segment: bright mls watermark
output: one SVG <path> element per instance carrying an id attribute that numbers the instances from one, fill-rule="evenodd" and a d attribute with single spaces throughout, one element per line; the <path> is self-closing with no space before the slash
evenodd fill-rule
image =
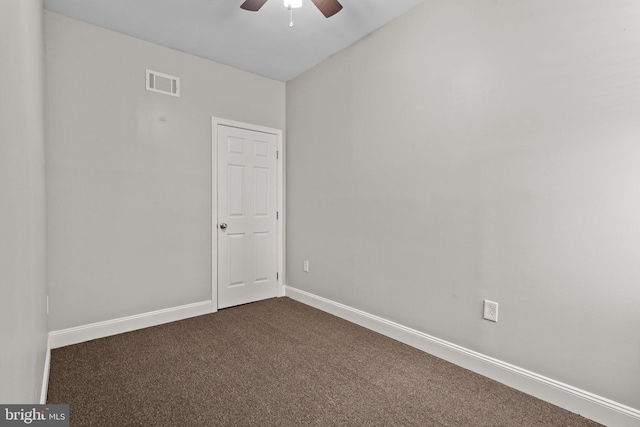
<path id="1" fill-rule="evenodd" d="M 69 404 L 38 405 L 21 405 L 17 404 L 5 405 L 0 404 L 0 427 L 22 426 L 63 427 L 69 427 Z"/>

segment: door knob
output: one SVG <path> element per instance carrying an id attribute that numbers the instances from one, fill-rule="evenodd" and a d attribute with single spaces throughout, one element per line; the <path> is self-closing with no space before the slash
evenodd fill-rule
<path id="1" fill-rule="evenodd" d="M 227 228 L 227 224 L 226 223 L 222 223 L 219 225 L 220 229 L 225 230 Z"/>

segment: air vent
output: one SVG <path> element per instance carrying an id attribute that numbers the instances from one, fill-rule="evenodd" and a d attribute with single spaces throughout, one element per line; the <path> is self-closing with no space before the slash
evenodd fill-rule
<path id="1" fill-rule="evenodd" d="M 176 97 L 180 96 L 180 78 L 146 69 L 146 90 Z"/>

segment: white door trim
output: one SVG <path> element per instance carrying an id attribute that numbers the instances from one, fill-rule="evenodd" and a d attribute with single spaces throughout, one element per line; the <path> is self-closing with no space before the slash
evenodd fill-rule
<path id="1" fill-rule="evenodd" d="M 211 150 L 212 154 L 211 197 L 212 202 L 211 207 L 211 236 L 212 282 L 211 286 L 212 292 L 212 312 L 216 312 L 218 308 L 217 281 L 218 270 L 217 261 L 218 257 L 217 242 L 218 235 L 217 226 L 218 222 L 217 211 L 217 154 L 218 126 L 221 125 L 271 134 L 275 135 L 277 140 L 277 149 L 279 154 L 276 162 L 277 174 L 277 207 L 279 218 L 277 222 L 277 260 L 278 278 L 277 282 L 278 288 L 278 297 L 286 295 L 284 285 L 285 281 L 284 234 L 285 226 L 284 203 L 285 199 L 284 195 L 285 183 L 283 130 L 225 119 L 213 116 L 212 121 L 212 137 Z"/>

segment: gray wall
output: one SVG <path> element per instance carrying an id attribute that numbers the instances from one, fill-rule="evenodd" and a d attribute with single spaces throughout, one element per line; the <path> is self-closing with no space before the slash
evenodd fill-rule
<path id="1" fill-rule="evenodd" d="M 46 11 L 45 22 L 47 58 L 47 118 L 48 134 L 47 171 L 51 331 L 207 300 L 211 299 L 211 115 L 281 129 L 285 126 L 285 84 L 281 83 L 51 13 Z M 145 72 L 147 68 L 181 78 L 181 98 L 176 98 L 145 91 Z"/>
<path id="2" fill-rule="evenodd" d="M 46 238 L 44 165 L 43 72 L 43 29 L 41 0 L 1 0 L 0 5 L 0 76 L 3 83 L 0 98 L 0 343 L 0 403 L 39 403 L 43 377 L 47 343 L 46 286 Z"/>
<path id="3" fill-rule="evenodd" d="M 581 0 L 520 2 L 430 0 L 287 84 L 287 247 L 288 285 L 343 303 L 635 408 L 640 408 L 640 195 L 640 2 Z M 482 299 L 500 302 L 500 323 L 482 320 Z M 310 273 L 302 273 L 303 260 L 310 260 Z"/>

